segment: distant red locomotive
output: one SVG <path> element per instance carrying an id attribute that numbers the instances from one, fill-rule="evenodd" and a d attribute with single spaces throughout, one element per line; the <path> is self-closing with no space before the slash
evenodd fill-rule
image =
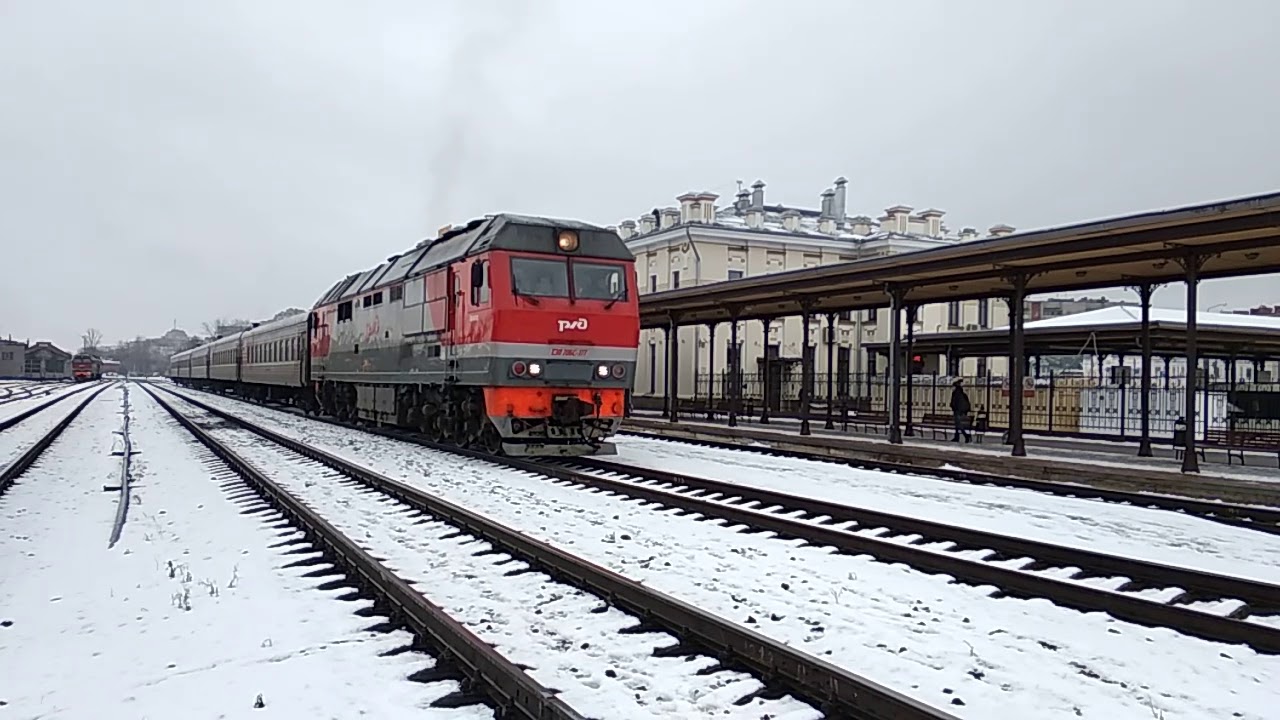
<path id="1" fill-rule="evenodd" d="M 614 231 L 580 222 L 501 214 L 452 229 L 365 272 L 350 275 L 330 288 L 306 316 L 270 323 L 172 357 L 169 375 L 181 384 L 225 390 L 262 399 L 285 399 L 322 414 L 417 429 L 432 439 L 516 455 L 602 454 L 614 451 L 605 439 L 618 430 L 635 372 L 639 327 L 633 256 Z"/>
<path id="2" fill-rule="evenodd" d="M 72 374 L 74 382 L 82 382 L 98 380 L 102 378 L 102 365 L 101 361 L 98 357 L 88 354 L 81 353 L 73 356 L 72 361 Z"/>

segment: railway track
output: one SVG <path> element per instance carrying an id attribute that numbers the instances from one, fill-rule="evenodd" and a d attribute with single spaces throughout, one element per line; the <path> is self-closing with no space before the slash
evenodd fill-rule
<path id="1" fill-rule="evenodd" d="M 687 438 L 631 429 L 620 434 L 649 439 L 796 459 L 842 465 L 855 468 L 897 474 L 916 475 L 968 484 L 1023 489 L 1059 496 L 1093 500 L 1180 512 L 1225 524 L 1280 535 L 1280 508 L 1202 500 L 1187 497 L 1097 488 L 1090 486 L 991 474 L 951 467 L 923 468 L 908 464 L 869 458 L 850 458 L 756 445 L 745 445 L 702 438 Z"/>
<path id="2" fill-rule="evenodd" d="M 1142 626 L 1167 628 L 1206 640 L 1245 645 L 1261 653 L 1280 654 L 1280 622 L 1265 624 L 1280 613 L 1280 587 L 1260 582 L 921 520 L 681 474 L 642 469 L 600 459 L 542 460 L 496 457 L 483 452 L 433 443 L 410 433 L 361 426 L 359 430 L 489 462 L 587 488 L 603 490 L 700 515 L 850 553 L 871 555 L 884 562 L 903 563 L 922 571 L 947 575 L 972 585 L 998 587 L 999 594 L 1023 598 L 1043 598 L 1063 606 L 1087 612 L 1098 611 Z M 1193 604 L 1214 608 L 1218 613 L 1192 608 Z M 232 416 L 198 402 L 215 414 Z M 609 474 L 634 478 L 627 481 Z"/>
<path id="3" fill-rule="evenodd" d="M 724 668 L 743 668 L 761 680 L 771 692 L 786 691 L 832 718 L 868 718 L 937 719 L 954 717 L 850 672 L 664 594 L 430 494 L 186 396 L 165 392 L 208 414 L 328 468 L 368 488 L 457 528 L 457 532 L 486 541 L 493 550 L 519 560 L 559 581 L 604 600 L 605 608 L 614 607 L 640 620 L 638 624 L 624 633 L 664 631 L 679 639 L 680 644 L 662 654 L 702 654 L 716 657 Z M 445 639 L 459 646 L 457 652 L 491 652 L 491 668 L 476 682 L 508 682 L 506 672 L 521 672 L 476 638 L 456 634 Z M 304 525 L 320 518 L 295 500 L 275 497 L 288 494 L 278 488 L 268 492 L 278 506 L 290 501 L 290 516 Z M 367 556 L 341 562 L 356 577 L 381 577 L 366 564 L 377 562 Z M 223 445 L 208 446 L 235 467 L 252 468 Z M 329 538 L 322 541 L 347 553 L 360 549 L 348 540 Z M 164 401 L 154 389 L 147 389 L 178 418 L 182 414 Z M 191 421 L 182 419 L 183 426 L 196 427 Z M 416 612 L 427 612 L 426 608 L 415 606 Z M 254 478 L 255 486 L 267 478 Z"/>
<path id="4" fill-rule="evenodd" d="M 7 491 L 14 481 L 29 469 L 91 402 L 108 389 L 114 386 L 113 382 L 100 387 L 86 396 L 63 418 L 0 472 L 0 495 Z M 0 425 L 0 430 L 8 429 L 25 419 L 80 391 L 80 389 L 23 413 Z"/>
<path id="5" fill-rule="evenodd" d="M 8 417 L 0 420 L 0 433 L 45 410 L 68 398 L 93 388 L 93 384 L 86 384 L 70 391 Z"/>

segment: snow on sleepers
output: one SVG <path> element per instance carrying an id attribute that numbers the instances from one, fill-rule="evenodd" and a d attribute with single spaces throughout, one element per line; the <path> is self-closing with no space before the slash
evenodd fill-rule
<path id="1" fill-rule="evenodd" d="M 1268 614 L 1280 610 L 1280 586 L 1257 581 L 961 527 L 730 482 L 708 479 L 684 473 L 634 466 L 610 460 L 585 458 L 556 463 L 571 468 L 581 468 L 606 480 L 605 488 L 629 490 L 619 482 L 633 483 L 690 498 L 694 508 L 706 503 L 733 505 L 786 518 L 792 521 L 847 531 L 870 538 L 973 561 L 991 560 L 997 565 L 1070 582 L 1122 592 L 1129 590 L 1158 603 L 1181 603 L 1197 597 L 1207 613 L 1250 621 L 1250 606 Z M 1267 614 L 1256 616 L 1266 622 Z M 611 481 L 610 475 L 624 479 Z"/>
<path id="2" fill-rule="evenodd" d="M 384 599 L 404 615 L 418 636 L 444 646 L 458 661 L 458 668 L 492 699 L 525 717 L 564 720 L 576 720 L 582 717 L 552 693 L 475 637 L 472 633 L 422 596 L 362 548 L 310 508 L 190 419 L 188 412 L 181 411 L 149 389 L 151 396 L 214 454 L 262 493 L 265 498 L 287 518 L 317 538 L 353 576 L 376 587 Z"/>
<path id="3" fill-rule="evenodd" d="M 482 623 L 482 635 L 536 668 L 533 674 L 563 690 L 563 697 L 604 709 L 608 717 L 648 717 L 644 704 L 685 699 L 678 716 L 758 717 L 762 711 L 776 717 L 821 717 L 821 712 L 790 699 L 769 702 L 753 696 L 765 688 L 754 678 L 725 670 L 706 676 L 703 666 L 676 659 L 693 653 L 677 643 L 655 650 L 658 643 L 645 629 L 678 630 L 693 647 L 705 647 L 736 665 L 746 666 L 771 684 L 780 684 L 844 717 L 946 718 L 950 715 L 760 635 L 754 631 L 663 594 L 457 506 L 303 444 L 255 427 L 254 432 L 378 489 L 375 497 L 390 495 L 445 522 L 431 525 L 419 540 L 441 542 L 472 534 L 463 544 L 485 554 L 496 553 L 505 564 L 515 558 L 569 582 L 608 601 L 592 625 L 602 625 L 584 637 L 581 614 L 534 618 L 532 635 L 521 634 L 531 621 L 518 610 L 529 599 L 493 605 L 511 594 L 505 567 L 485 557 L 478 566 L 444 546 L 430 546 L 425 550 L 441 554 L 440 567 L 482 587 L 490 602 L 477 602 L 475 589 L 431 584 L 430 596 L 447 598 L 450 608 Z M 311 470 L 290 486 L 313 502 L 343 486 Z M 264 449 L 259 438 L 241 431 L 240 451 L 275 469 L 284 465 L 278 450 Z M 556 597 L 587 597 L 576 590 L 539 576 L 533 588 L 562 587 L 541 592 Z M 336 523 L 346 523 L 354 505 L 349 487 L 332 507 Z M 601 672 L 579 674 L 580 666 L 592 656 L 625 665 Z M 372 516 L 352 529 L 367 542 L 386 521 Z M 569 663 L 555 659 L 575 645 L 586 652 L 580 661 Z M 231 443 L 236 431 L 220 427 L 211 431 Z M 636 627 L 636 619 L 606 606 L 614 605 L 646 621 Z M 392 545 L 376 544 L 378 553 L 391 557 Z M 412 556 L 397 562 L 399 568 L 422 562 Z M 371 499 L 373 509 L 387 513 L 387 504 Z M 216 415 L 237 422 L 234 416 L 214 409 Z M 492 617 L 514 615 L 515 619 L 494 621 Z M 581 610 L 600 604 L 593 598 Z M 600 646 L 577 645 L 582 639 Z M 671 644 L 676 639 L 658 633 Z M 745 695 L 752 702 L 738 705 Z M 716 662 L 702 658 L 709 668 Z"/>
<path id="4" fill-rule="evenodd" d="M 74 386 L 47 399 L 43 396 L 23 398 L 0 407 L 0 433 L 45 410 L 52 407 L 67 398 L 95 387 L 101 388 L 101 384 L 83 384 Z"/>
<path id="5" fill-rule="evenodd" d="M 1266 718 L 1280 699 L 1280 687 L 1257 679 L 1280 675 L 1280 658 L 1258 655 L 1247 648 L 1208 642 L 1167 630 L 1143 628 L 1100 613 L 1080 613 L 1045 601 L 990 597 L 993 588 L 964 585 L 898 565 L 773 538 L 768 533 L 744 534 L 659 506 L 598 491 L 586 492 L 535 476 L 237 400 L 198 393 L 199 398 L 307 444 L 343 456 L 475 510 L 502 523 L 769 636 L 968 718 L 1146 717 L 1156 712 L 1187 718 Z M 1165 517 L 1189 527 L 1209 526 L 1225 537 L 1270 537 L 1170 513 L 1117 506 L 1103 507 L 1125 517 Z M 1093 503 L 1018 490 L 984 488 L 981 496 L 1013 496 L 1046 506 L 1100 507 Z M 900 489 L 916 483 L 951 491 L 947 505 L 959 513 L 970 510 L 960 498 L 972 488 L 936 480 L 884 476 Z M 811 462 L 766 460 L 739 452 L 737 463 L 754 457 L 761 474 L 780 464 L 813 471 Z M 730 466 L 743 477 L 748 472 L 718 450 L 712 471 Z M 681 462 L 667 444 L 666 463 Z M 785 483 L 799 484 L 803 475 L 787 474 Z"/>

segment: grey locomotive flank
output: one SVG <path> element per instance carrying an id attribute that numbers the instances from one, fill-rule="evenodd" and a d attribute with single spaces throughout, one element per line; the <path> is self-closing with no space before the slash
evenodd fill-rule
<path id="1" fill-rule="evenodd" d="M 555 386 L 568 384 L 581 387 L 627 389 L 634 378 L 637 352 L 632 348 L 572 346 L 573 350 L 586 354 L 569 358 L 552 356 L 559 346 L 531 344 L 483 342 L 444 348 L 439 354 L 432 354 L 439 347 L 424 343 L 374 347 L 362 346 L 359 352 L 331 352 L 327 359 L 314 361 L 312 373 L 314 379 L 356 383 L 387 384 L 443 384 L 446 380 L 465 385 L 497 385 L 513 387 Z M 514 377 L 509 370 L 516 360 L 541 364 L 543 372 L 540 378 Z M 614 364 L 621 364 L 626 371 L 622 378 L 598 376 L 596 369 L 603 365 L 611 371 Z"/>

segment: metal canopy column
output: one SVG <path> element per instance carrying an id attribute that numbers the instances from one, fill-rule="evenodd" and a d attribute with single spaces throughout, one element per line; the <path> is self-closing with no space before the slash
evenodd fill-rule
<path id="1" fill-rule="evenodd" d="M 889 442 L 893 444 L 903 443 L 900 424 L 901 420 L 901 410 L 900 406 L 902 373 L 901 318 L 906 291 L 906 289 L 899 286 L 889 286 L 888 290 L 891 300 L 891 338 L 889 364 L 890 376 L 890 387 L 886 397 L 889 428 L 888 427 Z"/>
<path id="2" fill-rule="evenodd" d="M 1023 311 L 1026 289 L 1027 274 L 1020 272 L 1015 272 L 1010 275 L 1009 280 L 1012 286 L 1012 291 L 1008 298 L 1011 339 L 1011 356 L 1009 364 L 1009 442 L 1012 447 L 1011 455 L 1018 457 L 1026 456 L 1023 434 L 1023 387 L 1025 366 L 1024 337 L 1023 329 L 1025 322 Z"/>
<path id="3" fill-rule="evenodd" d="M 714 421 L 715 411 L 715 399 L 714 384 L 716 375 L 715 358 L 716 330 L 719 323 L 713 322 L 708 322 L 707 327 L 709 332 L 708 347 L 708 381 L 707 404 L 707 421 Z"/>
<path id="4" fill-rule="evenodd" d="M 914 436 L 914 387 L 913 383 L 914 373 L 914 327 L 917 318 L 918 306 L 910 303 L 906 308 L 907 336 L 905 357 L 907 370 L 906 377 L 906 419 L 905 436 Z"/>
<path id="5" fill-rule="evenodd" d="M 1150 308 L 1153 291 L 1155 286 L 1150 283 L 1142 283 L 1137 288 L 1141 305 L 1141 357 L 1140 408 L 1140 440 L 1138 457 L 1153 457 L 1150 437 L 1150 398 L 1152 390 L 1152 351 L 1150 331 Z"/>
<path id="6" fill-rule="evenodd" d="M 802 384 L 800 396 L 801 408 L 801 420 L 800 435 L 805 436 L 811 435 L 810 419 L 812 388 L 814 376 L 814 353 L 810 351 L 811 313 L 812 301 L 803 301 L 802 306 L 802 367 L 801 378 Z"/>
<path id="7" fill-rule="evenodd" d="M 1193 253 L 1189 253 L 1178 260 L 1185 272 L 1186 291 L 1185 350 L 1185 363 L 1187 374 L 1185 385 L 1184 414 L 1186 429 L 1181 471 L 1185 473 L 1200 473 L 1196 449 L 1195 430 L 1197 409 L 1196 405 L 1197 371 L 1199 366 L 1197 354 L 1197 318 L 1199 273 L 1206 257 Z M 1203 420 L 1207 424 L 1209 420 L 1207 413 Z"/>
<path id="8" fill-rule="evenodd" d="M 760 318 L 763 330 L 762 349 L 762 376 L 761 380 L 762 392 L 762 406 L 760 424 L 769 424 L 770 382 L 769 335 L 772 318 Z"/>
<path id="9" fill-rule="evenodd" d="M 671 412 L 671 394 L 670 390 L 671 362 L 671 353 L 664 353 L 663 366 L 663 402 L 662 411 L 664 416 L 669 416 Z M 663 326 L 664 349 L 669 351 L 672 341 L 672 324 Z M 651 370 L 656 374 L 656 367 Z"/>
<path id="10" fill-rule="evenodd" d="M 738 321 L 736 313 L 730 316 L 731 332 L 730 345 L 732 349 L 730 355 L 730 398 L 728 422 L 729 427 L 736 427 L 741 399 L 741 352 L 738 334 Z"/>
<path id="11" fill-rule="evenodd" d="M 833 378 L 835 371 L 835 366 L 833 360 L 833 354 L 836 330 L 836 313 L 828 313 L 826 317 L 827 322 L 826 355 L 827 374 L 826 381 L 826 413 L 824 429 L 829 430 L 834 430 L 833 415 Z"/>
<path id="12" fill-rule="evenodd" d="M 668 371 L 668 395 L 670 400 L 668 418 L 669 422 L 676 423 L 679 419 L 679 338 L 678 334 L 679 326 L 674 315 L 670 316 L 667 335 L 668 341 L 668 357 L 667 361 Z"/>

